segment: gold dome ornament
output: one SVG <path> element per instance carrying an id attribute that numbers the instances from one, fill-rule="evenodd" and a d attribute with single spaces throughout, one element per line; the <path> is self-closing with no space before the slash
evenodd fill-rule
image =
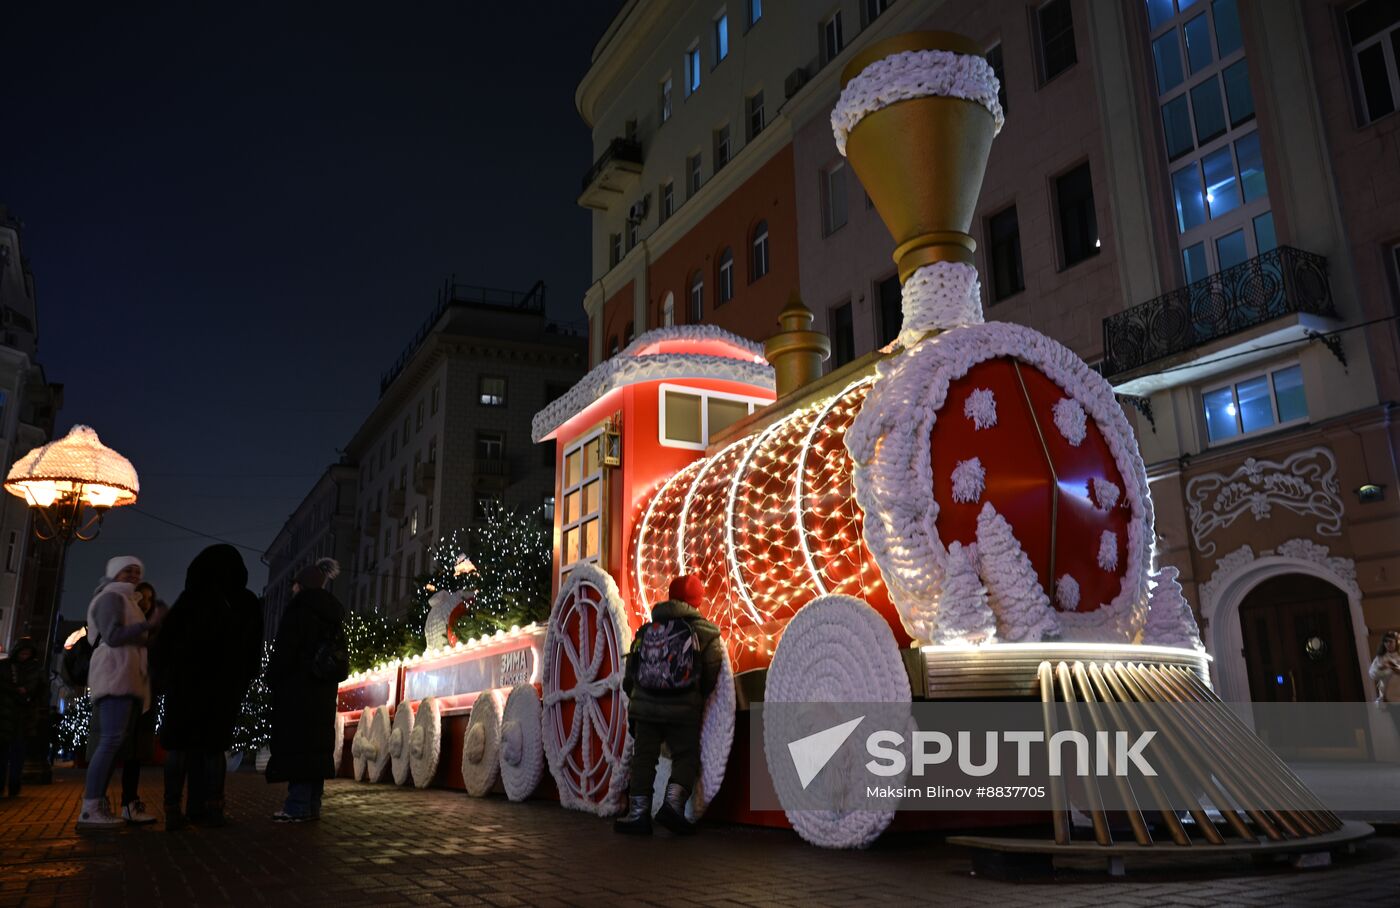
<path id="1" fill-rule="evenodd" d="M 139 492 L 139 477 L 129 460 L 102 444 L 96 432 L 88 426 L 77 425 L 66 436 L 30 451 L 13 464 L 5 483 L 5 490 L 23 499 L 41 516 L 34 530 L 41 540 L 57 538 L 88 540 L 95 538 L 107 509 L 136 503 Z M 92 512 L 84 517 L 85 508 Z"/>

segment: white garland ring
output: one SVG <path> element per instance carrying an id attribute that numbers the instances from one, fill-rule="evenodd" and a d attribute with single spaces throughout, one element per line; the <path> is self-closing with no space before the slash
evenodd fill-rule
<path id="1" fill-rule="evenodd" d="M 408 783 L 410 774 L 411 742 L 414 725 L 414 714 L 411 702 L 406 700 L 399 704 L 393 718 L 388 746 L 391 760 L 391 773 L 395 785 L 402 786 Z"/>
<path id="2" fill-rule="evenodd" d="M 898 645 L 888 624 L 872 607 L 855 597 L 833 594 L 817 597 L 801 609 L 785 627 L 767 674 L 765 704 L 792 703 L 911 703 L 911 690 Z M 800 836 L 809 843 L 828 848 L 860 848 L 872 843 L 887 827 L 894 817 L 894 810 L 861 808 L 849 810 L 786 809 L 786 816 Z M 763 727 L 765 756 L 781 803 L 793 803 L 795 793 L 785 790 L 790 777 L 787 767 L 775 766 L 775 761 L 788 759 L 787 744 L 811 731 L 797 726 L 796 711 L 765 709 Z M 838 780 L 844 776 L 863 793 L 863 769 L 849 748 L 833 757 L 823 772 Z M 899 779 L 890 779 L 889 784 L 898 785 Z"/>
<path id="3" fill-rule="evenodd" d="M 544 753 L 541 738 L 541 708 L 539 695 L 532 684 L 519 684 L 510 693 L 503 708 L 500 744 L 500 776 L 508 798 L 512 801 L 524 801 L 535 791 L 543 775 Z"/>
<path id="4" fill-rule="evenodd" d="M 612 577 L 589 562 L 574 565 L 553 604 L 545 641 L 542 678 L 542 737 L 546 757 L 563 806 L 604 816 L 617 815 L 625 798 L 633 741 L 627 727 L 627 698 L 621 687 L 624 661 L 633 636 L 625 620 L 625 604 Z M 581 631 L 581 641 L 564 630 L 565 623 L 576 621 Z M 573 683 L 564 688 L 565 668 Z M 595 738 L 604 744 L 595 754 Z"/>
<path id="5" fill-rule="evenodd" d="M 384 778 L 390 762 L 389 740 L 391 730 L 389 708 L 385 706 L 376 709 L 369 730 L 372 749 L 369 753 L 366 770 L 366 781 L 373 783 L 381 782 Z"/>
<path id="6" fill-rule="evenodd" d="M 877 367 L 879 375 L 844 439 L 852 459 L 855 496 L 865 515 L 864 535 L 906 629 L 921 640 L 909 616 L 938 602 L 947 562 L 947 549 L 937 532 L 938 505 L 934 497 L 929 438 L 946 400 L 949 385 L 978 363 L 1006 356 L 1036 367 L 1079 404 L 1100 429 L 1124 483 L 1123 497 L 1130 510 L 1126 548 L 1127 558 L 1121 590 L 1112 601 L 1095 610 L 1058 614 L 1063 639 L 1075 641 L 1132 642 L 1146 619 L 1148 543 L 1153 537 L 1153 514 L 1145 470 L 1132 429 L 1109 384 L 1066 347 L 1030 328 L 997 322 L 964 327 L 927 338 Z"/>
<path id="7" fill-rule="evenodd" d="M 410 763 L 414 785 L 420 789 L 429 787 L 437 771 L 441 749 L 441 710 L 439 702 L 433 697 L 427 696 L 419 703 L 414 720 L 409 749 Z"/>
<path id="8" fill-rule="evenodd" d="M 334 724 L 334 740 L 332 754 L 333 773 L 339 775 L 344 746 L 346 722 L 344 713 L 337 712 Z"/>
<path id="9" fill-rule="evenodd" d="M 707 699 L 703 715 L 700 739 L 700 767 L 696 783 L 686 806 L 686 816 L 694 822 L 703 815 L 723 784 L 734 736 L 737 699 L 732 666 L 726 646 L 721 645 L 722 659 L 721 671 L 715 687 Z M 660 808 L 666 785 L 670 778 L 671 762 L 669 752 L 663 748 L 663 755 L 658 763 L 653 801 L 654 810 Z"/>
<path id="10" fill-rule="evenodd" d="M 367 707 L 362 710 L 358 720 L 355 733 L 352 738 L 351 747 L 353 762 L 352 776 L 357 781 L 366 781 L 368 765 L 374 756 L 374 747 L 372 730 L 375 707 Z"/>
<path id="11" fill-rule="evenodd" d="M 494 788 L 500 773 L 500 762 L 499 758 L 502 715 L 505 699 L 505 691 L 494 689 L 481 692 L 473 704 L 463 743 L 462 773 L 467 793 L 474 797 L 484 797 Z"/>

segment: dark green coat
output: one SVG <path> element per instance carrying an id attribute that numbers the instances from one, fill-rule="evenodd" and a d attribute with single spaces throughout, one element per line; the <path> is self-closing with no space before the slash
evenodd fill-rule
<path id="1" fill-rule="evenodd" d="M 345 622 L 345 609 L 333 595 L 322 589 L 306 588 L 294 596 L 281 620 L 267 670 L 267 680 L 272 696 L 271 758 L 265 773 L 269 782 L 303 782 L 334 777 L 333 746 L 337 707 L 338 683 L 316 678 L 310 670 L 317 650 Z"/>
<path id="2" fill-rule="evenodd" d="M 641 641 L 649 625 L 644 625 L 639 631 L 628 654 L 623 686 L 629 697 L 629 718 L 636 721 L 675 724 L 698 724 L 702 721 L 705 702 L 717 683 L 722 667 L 722 642 L 718 628 L 687 602 L 669 600 L 657 604 L 652 611 L 652 622 L 682 618 L 689 622 L 698 639 L 701 674 L 699 685 L 683 691 L 659 692 L 643 689 L 635 683 L 638 666 L 638 652 Z"/>
<path id="3" fill-rule="evenodd" d="M 25 640 L 19 644 L 9 658 L 0 662 L 0 742 L 30 737 L 35 734 L 41 709 L 47 707 L 48 693 L 37 651 L 32 642 Z M 28 661 L 19 661 L 19 653 L 25 649 L 32 653 Z"/>

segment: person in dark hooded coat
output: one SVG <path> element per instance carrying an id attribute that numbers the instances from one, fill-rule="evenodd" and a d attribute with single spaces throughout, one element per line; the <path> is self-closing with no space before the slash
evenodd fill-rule
<path id="1" fill-rule="evenodd" d="M 288 794 L 283 809 L 272 816 L 279 824 L 319 819 L 324 780 L 335 776 L 333 756 L 337 692 L 340 671 L 326 672 L 325 658 L 343 647 L 345 608 L 324 586 L 340 572 L 336 560 L 324 557 L 297 574 L 293 597 L 281 620 L 267 670 L 267 681 L 273 698 L 271 756 L 265 773 L 269 783 L 288 782 Z"/>
<path id="2" fill-rule="evenodd" d="M 159 739 L 167 754 L 165 769 L 165 805 L 168 829 L 180 829 L 187 820 L 214 826 L 226 823 L 223 800 L 226 757 L 246 691 L 261 667 L 262 609 L 260 599 L 247 588 L 248 571 L 236 548 L 222 543 L 204 549 L 189 565 L 184 590 L 171 608 L 153 652 L 153 674 L 157 692 L 164 695 L 164 713 Z M 190 791 L 184 815 L 180 804 L 187 779 Z"/>
<path id="3" fill-rule="evenodd" d="M 30 637 L 22 637 L 8 659 L 0 661 L 0 782 L 6 782 L 9 797 L 19 797 L 22 772 L 26 754 L 27 741 L 37 733 L 39 710 L 47 704 L 48 689 L 44 679 L 43 667 L 38 658 L 38 649 Z"/>

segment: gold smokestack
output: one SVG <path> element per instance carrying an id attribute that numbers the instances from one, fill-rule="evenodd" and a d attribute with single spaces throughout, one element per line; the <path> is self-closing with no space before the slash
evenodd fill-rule
<path id="1" fill-rule="evenodd" d="M 830 356 L 831 348 L 830 341 L 823 333 L 811 330 L 815 315 L 804 305 L 795 289 L 787 304 L 777 319 L 782 330 L 765 341 L 766 357 L 775 370 L 777 398 L 782 398 L 821 377 L 822 362 Z"/>

